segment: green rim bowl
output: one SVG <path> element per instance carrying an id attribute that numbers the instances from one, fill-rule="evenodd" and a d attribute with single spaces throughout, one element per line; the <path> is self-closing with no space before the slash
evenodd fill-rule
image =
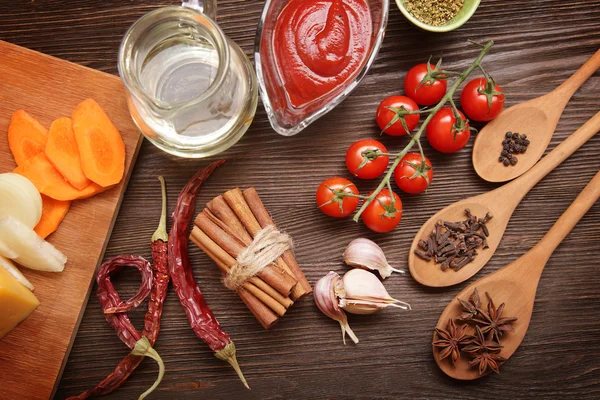
<path id="1" fill-rule="evenodd" d="M 464 0 L 463 6 L 456 16 L 445 24 L 440 26 L 434 26 L 423 23 L 414 17 L 404 6 L 404 0 L 395 0 L 398 7 L 404 16 L 411 22 L 418 27 L 424 30 L 434 32 L 448 32 L 458 28 L 467 22 L 475 12 L 480 3 L 481 0 Z"/>

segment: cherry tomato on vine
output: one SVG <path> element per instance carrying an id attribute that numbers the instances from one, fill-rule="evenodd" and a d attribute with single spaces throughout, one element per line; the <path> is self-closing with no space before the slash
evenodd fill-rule
<path id="1" fill-rule="evenodd" d="M 340 218 L 347 216 L 356 210 L 360 199 L 351 195 L 359 195 L 358 189 L 352 182 L 346 179 L 338 177 L 333 177 L 327 179 L 320 184 L 316 192 L 316 199 L 317 205 L 322 212 L 331 217 Z"/>
<path id="2" fill-rule="evenodd" d="M 381 131 L 391 136 L 402 136 L 412 131 L 417 125 L 420 118 L 420 114 L 414 114 L 402 115 L 402 111 L 418 111 L 418 105 L 411 99 L 405 96 L 390 96 L 382 101 L 377 108 L 376 120 Z M 402 124 L 401 118 L 404 118 L 405 123 L 407 130 Z"/>
<path id="3" fill-rule="evenodd" d="M 365 139 L 354 142 L 348 149 L 345 157 L 346 165 L 349 171 L 355 176 L 362 179 L 373 179 L 379 177 L 386 170 L 389 160 L 389 156 L 378 155 L 387 153 L 386 147 L 378 141 L 373 139 Z"/>
<path id="4" fill-rule="evenodd" d="M 433 178 L 433 170 L 432 165 L 429 159 L 425 156 L 425 166 L 422 166 L 422 158 L 420 153 L 407 153 L 402 159 L 394 171 L 394 179 L 398 187 L 403 191 L 410 194 L 418 194 L 424 192 L 432 182 Z"/>
<path id="5" fill-rule="evenodd" d="M 501 88 L 491 79 L 481 78 L 477 78 L 470 81 L 463 89 L 460 98 L 461 106 L 467 116 L 471 119 L 477 121 L 489 121 L 496 117 L 503 109 L 505 98 Z"/>
<path id="6" fill-rule="evenodd" d="M 363 212 L 362 217 L 363 221 L 368 228 L 375 232 L 383 233 L 388 232 L 395 228 L 401 220 L 402 214 L 402 203 L 399 196 L 397 194 L 386 189 L 382 189 L 378 194 Z"/>
<path id="7" fill-rule="evenodd" d="M 453 153 L 463 148 L 469 140 L 470 136 L 470 129 L 468 121 L 462 112 L 458 111 L 461 118 L 460 122 L 457 120 L 451 108 L 446 107 L 441 109 L 435 114 L 426 127 L 426 135 L 428 140 L 432 147 L 441 152 L 446 153 Z"/>
<path id="8" fill-rule="evenodd" d="M 408 71 L 404 80 L 404 91 L 406 95 L 420 105 L 425 106 L 437 104 L 445 94 L 447 89 L 447 83 L 444 76 L 440 73 L 441 65 L 432 66 L 430 63 L 423 63 L 413 67 Z"/>

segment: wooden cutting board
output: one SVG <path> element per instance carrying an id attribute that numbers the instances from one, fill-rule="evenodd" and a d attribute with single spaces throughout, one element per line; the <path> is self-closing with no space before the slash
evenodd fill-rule
<path id="1" fill-rule="evenodd" d="M 46 399 L 51 397 L 68 356 L 86 303 L 91 290 L 94 273 L 102 259 L 142 138 L 129 116 L 125 89 L 118 77 L 94 70 L 0 41 L 0 173 L 12 171 L 16 166 L 7 144 L 7 130 L 12 112 L 23 108 L 48 128 L 54 119 L 69 115 L 77 104 L 87 98 L 93 98 L 102 106 L 122 135 L 126 146 L 126 160 L 125 177 L 118 186 L 85 200 L 75 201 L 57 231 L 48 237 L 48 241 L 68 256 L 68 261 L 63 273 L 45 273 L 21 269 L 35 287 L 35 294 L 42 303 L 31 316 L 0 341 L 0 399 Z"/>

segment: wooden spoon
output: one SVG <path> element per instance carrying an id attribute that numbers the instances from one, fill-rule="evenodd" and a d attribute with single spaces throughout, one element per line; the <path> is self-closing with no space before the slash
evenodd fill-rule
<path id="1" fill-rule="evenodd" d="M 600 66 L 600 50 L 598 50 L 583 66 L 561 85 L 549 93 L 542 96 L 508 108 L 490 122 L 477 134 L 472 153 L 472 160 L 475 171 L 482 179 L 492 182 L 504 182 L 515 178 L 521 175 L 532 167 L 544 153 L 551 139 L 561 115 L 567 103 L 574 93 Z M 507 167 L 498 161 L 502 148 L 502 141 L 508 131 L 527 135 L 530 143 L 525 154 L 517 154 L 518 161 L 516 165 Z"/>
<path id="2" fill-rule="evenodd" d="M 530 189 L 551 171 L 573 153 L 600 130 L 600 111 L 560 144 L 542 160 L 528 172 L 517 179 L 489 192 L 454 203 L 441 210 L 431 217 L 419 230 L 410 248 L 408 263 L 411 274 L 415 280 L 424 285 L 434 287 L 445 287 L 460 283 L 471 277 L 481 269 L 493 255 L 499 244 L 509 220 L 517 206 Z M 429 234 L 434 228 L 436 222 L 440 220 L 455 222 L 465 220 L 465 208 L 470 209 L 473 214 L 481 218 L 489 211 L 494 217 L 486 224 L 489 231 L 489 236 L 487 240 L 489 247 L 485 249 L 478 249 L 478 254 L 474 260 L 457 271 L 450 269 L 442 271 L 439 264 L 435 265 L 433 261 L 427 261 L 415 255 L 414 251 L 417 247 L 420 239 L 427 238 Z"/>
<path id="3" fill-rule="evenodd" d="M 467 300 L 476 287 L 482 300 L 482 308 L 488 303 L 484 292 L 488 292 L 497 308 L 505 302 L 504 317 L 515 317 L 519 318 L 512 325 L 515 331 L 505 333 L 501 338 L 501 343 L 504 347 L 499 355 L 508 359 L 520 345 L 528 329 L 534 304 L 539 279 L 548 260 L 556 248 L 596 201 L 600 196 L 600 173 L 599 171 L 548 232 L 533 248 L 520 258 L 493 273 L 478 280 L 461 291 L 448 305 L 441 315 L 436 327 L 445 329 L 449 319 L 453 319 L 459 316 L 461 312 L 461 306 L 457 299 Z M 448 375 L 456 379 L 467 380 L 477 379 L 481 376 L 476 368 L 470 368 L 467 360 L 463 353 L 459 362 L 454 367 L 449 359 L 439 360 L 439 349 L 433 348 L 434 357 L 439 367 Z"/>

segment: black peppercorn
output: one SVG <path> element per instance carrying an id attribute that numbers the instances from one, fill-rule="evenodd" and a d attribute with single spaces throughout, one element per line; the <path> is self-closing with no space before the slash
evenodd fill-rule
<path id="1" fill-rule="evenodd" d="M 506 166 L 511 165 L 515 165 L 519 159 L 513 154 L 521 154 L 525 153 L 530 142 L 525 134 L 522 135 L 517 132 L 513 132 L 507 131 L 505 137 L 502 141 L 502 149 L 501 154 L 497 160 L 502 163 Z"/>

